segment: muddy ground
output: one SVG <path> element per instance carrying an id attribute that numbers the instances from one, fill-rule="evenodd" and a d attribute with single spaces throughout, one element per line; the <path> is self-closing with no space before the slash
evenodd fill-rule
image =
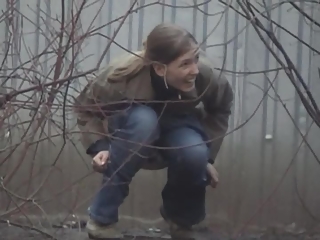
<path id="1" fill-rule="evenodd" d="M 50 239 L 49 235 L 58 240 L 84 240 L 89 239 L 87 235 L 83 229 L 59 228 L 53 228 L 49 229 L 41 228 L 37 228 L 37 230 L 28 229 L 22 229 L 21 227 L 13 226 L 8 226 L 8 224 L 0 224 L 0 240 L 39 240 Z M 225 234 L 205 231 L 200 231 L 196 233 L 195 239 L 207 240 L 229 240 L 233 239 L 242 240 L 320 240 L 320 234 L 294 233 L 296 234 L 288 233 L 278 233 L 267 231 L 269 232 L 250 234 L 236 238 L 234 238 Z M 138 240 L 147 239 L 151 240 L 162 239 L 170 239 L 167 229 L 161 229 L 161 233 L 150 232 L 149 229 L 145 230 L 137 229 L 132 229 L 123 233 L 130 235 L 124 239 L 133 239 Z M 38 229 L 43 232 L 37 232 Z"/>

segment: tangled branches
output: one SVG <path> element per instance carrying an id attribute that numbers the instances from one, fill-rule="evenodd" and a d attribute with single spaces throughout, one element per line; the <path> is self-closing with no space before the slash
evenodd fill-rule
<path id="1" fill-rule="evenodd" d="M 130 53 L 132 41 L 126 46 L 124 39 L 133 38 L 132 29 L 133 18 L 138 16 L 141 22 L 148 22 L 143 17 L 143 13 L 162 11 L 159 15 L 163 21 L 165 13 L 172 17 L 183 11 L 190 11 L 202 19 L 214 18 L 214 28 L 210 31 L 202 29 L 202 44 L 205 50 L 217 49 L 221 46 L 230 53 L 229 46 L 236 43 L 248 29 L 254 30 L 262 46 L 267 49 L 271 60 L 278 66 L 273 69 L 251 69 L 246 66 L 242 71 L 238 71 L 238 65 L 230 69 L 233 59 L 227 58 L 227 51 L 221 54 L 228 64 L 219 69 L 240 82 L 240 76 L 255 75 L 257 79 L 264 79 L 264 87 L 252 82 L 258 91 L 264 90 L 261 99 L 251 116 L 230 130 L 229 134 L 247 125 L 256 114 L 262 103 L 268 98 L 278 101 L 286 108 L 281 92 L 274 86 L 279 79 L 279 73 L 284 73 L 294 89 L 297 96 L 298 105 L 302 104 L 304 110 L 316 125 L 320 128 L 320 118 L 319 101 L 307 78 L 297 66 L 286 46 L 279 38 L 277 31 L 287 34 L 288 38 L 309 51 L 311 56 L 320 55 L 320 50 L 310 39 L 302 38 L 275 18 L 273 12 L 280 11 L 289 15 L 281 7 L 292 8 L 291 13 L 306 22 L 310 32 L 318 32 L 320 24 L 310 9 L 319 9 L 319 1 L 281 1 L 277 4 L 269 5 L 264 1 L 200 1 L 193 1 L 193 4 L 183 5 L 161 1 L 146 2 L 134 0 L 128 3 L 125 10 L 121 7 L 122 13 L 112 19 L 111 14 L 114 7 L 110 2 L 100 1 L 59 1 L 57 14 L 51 1 L 43 1 L 36 6 L 29 6 L 25 2 L 8 0 L 0 16 L 0 25 L 5 33 L 4 39 L 0 43 L 2 50 L 0 65 L 0 169 L 1 178 L 0 193 L 7 197 L 7 201 L 1 205 L 0 220 L 6 222 L 11 216 L 22 215 L 32 224 L 27 212 L 34 207 L 43 215 L 47 215 L 42 205 L 57 198 L 78 185 L 91 174 L 83 154 L 78 146 L 76 134 L 80 132 L 74 129 L 75 122 L 72 112 L 72 101 L 86 82 L 99 70 L 118 48 Z M 46 195 L 44 199 L 39 196 L 48 186 L 53 174 L 64 173 L 62 159 L 65 151 L 72 151 L 72 155 L 81 160 L 86 173 L 67 183 L 51 196 Z M 243 28 L 233 35 L 231 39 L 214 44 L 217 33 L 223 24 L 225 33 L 229 28 L 228 17 L 231 13 L 246 23 Z M 300 130 L 295 118 L 289 118 L 316 160 L 320 163 L 316 152 Z M 75 213 L 85 202 L 79 203 L 79 193 L 77 192 L 70 212 Z M 49 145 L 55 149 L 53 159 L 45 161 Z M 269 80 L 270 73 L 276 73 L 274 80 Z M 193 33 L 197 34 L 197 28 L 194 22 Z M 194 19 L 187 19 L 191 26 Z M 269 90 L 275 91 L 274 99 Z M 235 89 L 236 95 L 243 90 Z M 211 9 L 219 9 L 211 14 Z M 202 22 L 203 27 L 210 28 Z M 139 28 L 144 29 L 140 22 Z M 138 40 L 143 36 L 139 33 Z M 233 83 L 234 87 L 240 83 Z M 237 104 L 242 101 L 238 99 Z"/>

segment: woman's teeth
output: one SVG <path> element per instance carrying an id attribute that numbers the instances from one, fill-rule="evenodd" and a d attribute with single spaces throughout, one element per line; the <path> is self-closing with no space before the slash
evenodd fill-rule
<path id="1" fill-rule="evenodd" d="M 192 80 L 186 80 L 187 83 L 192 83 L 196 80 L 194 79 L 190 79 Z"/>

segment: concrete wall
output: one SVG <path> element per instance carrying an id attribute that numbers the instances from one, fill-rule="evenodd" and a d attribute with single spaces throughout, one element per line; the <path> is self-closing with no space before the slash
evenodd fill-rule
<path id="1" fill-rule="evenodd" d="M 208 189 L 207 205 L 209 221 L 227 224 L 232 228 L 243 225 L 251 218 L 250 225 L 264 226 L 296 223 L 311 226 L 316 218 L 320 218 L 318 183 L 320 168 L 307 146 L 303 144 L 296 155 L 301 138 L 288 114 L 271 88 L 255 114 L 245 126 L 226 137 L 216 165 L 221 175 L 221 184 L 217 190 Z M 269 85 L 266 76 L 270 78 L 282 100 L 303 133 L 307 131 L 311 120 L 284 71 L 269 71 L 267 75 L 256 72 L 280 67 L 278 63 L 266 48 L 250 23 L 233 10 L 214 0 L 195 8 L 177 8 L 177 6 L 192 6 L 194 1 L 173 1 L 164 1 L 167 6 L 159 5 L 152 5 L 137 11 L 128 17 L 115 40 L 119 44 L 131 50 L 140 48 L 149 31 L 157 24 L 163 21 L 174 22 L 190 30 L 200 42 L 207 39 L 203 47 L 209 57 L 218 62 L 216 67 L 221 68 L 225 55 L 227 75 L 235 91 L 235 105 L 230 123 L 230 132 L 244 122 L 253 114 Z M 36 191 L 34 208 L 15 211 L 15 204 L 4 191 L 0 192 L 0 209 L 7 214 L 3 217 L 15 217 L 22 212 L 44 214 L 70 213 L 85 214 L 92 194 L 99 188 L 100 178 L 99 174 L 90 174 L 90 160 L 85 154 L 79 142 L 77 134 L 69 134 L 64 148 L 55 167 L 50 167 L 59 154 L 63 141 L 57 126 L 63 127 L 62 108 L 52 112 L 54 121 L 48 121 L 33 141 L 23 135 L 28 125 L 21 122 L 31 119 L 31 105 L 36 106 L 37 95 L 29 103 L 27 109 L 20 109 L 18 113 L 5 120 L 1 130 L 1 161 L 0 170 L 1 176 L 7 176 L 14 172 L 12 180 L 5 186 L 23 198 L 29 198 L 31 193 Z M 1 76 L 7 75 L 16 67 L 42 52 L 59 29 L 62 9 L 60 1 L 38 0 L 16 1 L 13 12 L 14 28 L 5 21 L 0 21 L 1 47 L 5 51 L 8 39 L 14 44 L 9 53 L 9 59 L 2 71 Z M 130 194 L 121 210 L 121 214 L 127 218 L 134 218 L 149 222 L 158 221 L 159 216 L 158 209 L 161 203 L 161 190 L 165 183 L 166 175 L 165 169 L 160 171 L 140 171 L 131 184 Z M 273 24 L 272 28 L 282 45 L 311 90 L 318 104 L 320 87 L 318 71 L 319 55 Z M 268 12 L 264 9 L 263 5 L 255 4 L 264 14 L 270 13 L 272 19 L 292 33 L 319 51 L 319 28 L 306 19 L 288 4 L 278 5 L 278 1 L 268 0 Z M 76 35 L 81 36 L 89 29 L 99 27 L 125 14 L 131 4 L 129 0 L 110 0 L 106 1 L 89 1 L 81 15 Z M 81 48 L 81 52 L 77 58 L 77 67 L 74 72 L 89 70 L 95 66 L 108 42 L 106 38 L 97 35 L 86 38 Z M 44 75 L 48 74 L 52 78 L 54 73 L 49 71 L 55 63 L 56 54 L 48 54 L 40 58 L 39 62 L 33 62 L 33 67 Z M 319 155 L 319 129 L 314 123 L 307 138 L 315 153 Z M 8 90 L 29 88 L 32 83 L 19 79 L 11 78 L 5 85 Z M 24 79 L 39 79 L 43 82 L 53 80 L 20 68 L 17 73 Z M 297 3 L 314 19 L 319 20 L 318 6 L 307 3 Z M 70 22 L 72 5 L 74 13 L 82 1 L 65 1 L 66 22 Z M 125 52 L 113 43 L 102 64 Z M 122 19 L 101 28 L 101 33 L 111 37 Z M 79 79 L 73 82 L 69 90 L 70 97 L 85 83 L 85 79 Z M 67 119 L 65 123 L 69 131 L 74 131 L 75 119 L 67 107 Z M 15 151 L 13 155 L 5 161 L 9 152 L 8 148 L 22 139 L 26 139 Z M 27 151 L 23 151 L 24 145 L 47 137 L 51 138 L 29 146 Z M 0 7 L 5 11 L 11 5 L 2 0 Z M 146 1 L 140 0 L 139 6 L 150 4 L 157 1 Z M 64 98 L 60 94 L 56 103 L 60 105 Z M 16 105 L 21 105 L 18 100 L 25 100 L 27 96 L 19 96 Z M 259 19 L 269 28 L 267 21 L 259 15 Z M 271 44 L 271 46 L 283 60 L 281 53 Z M 31 63 L 26 63 L 25 68 L 32 69 Z M 72 54 L 69 50 L 67 58 L 72 59 Z M 235 74 L 236 70 L 247 74 Z M 239 9 L 238 4 L 232 3 L 235 8 Z M 22 124 L 13 127 L 17 122 Z M 22 201 L 12 196 L 18 202 Z"/>

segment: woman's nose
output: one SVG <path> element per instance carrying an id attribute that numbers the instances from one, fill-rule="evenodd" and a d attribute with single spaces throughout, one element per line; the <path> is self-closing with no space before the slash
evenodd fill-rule
<path id="1" fill-rule="evenodd" d="M 193 63 L 190 68 L 192 68 L 190 70 L 190 74 L 195 75 L 197 75 L 199 73 L 198 64 L 194 63 Z"/>

